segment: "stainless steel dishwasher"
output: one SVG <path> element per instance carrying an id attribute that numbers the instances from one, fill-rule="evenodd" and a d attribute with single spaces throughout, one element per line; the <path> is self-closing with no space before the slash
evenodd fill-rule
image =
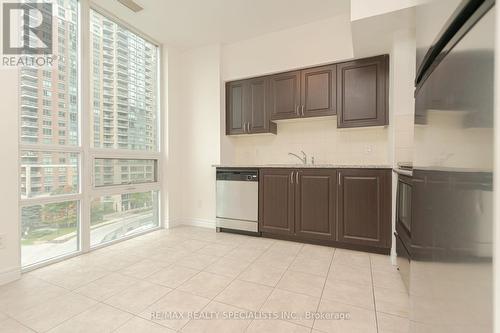
<path id="1" fill-rule="evenodd" d="M 258 170 L 226 169 L 217 169 L 216 176 L 216 215 L 217 231 L 238 231 L 243 232 L 258 233 Z"/>

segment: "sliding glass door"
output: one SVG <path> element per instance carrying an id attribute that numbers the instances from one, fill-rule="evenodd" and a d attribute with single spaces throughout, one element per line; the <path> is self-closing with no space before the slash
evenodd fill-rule
<path id="1" fill-rule="evenodd" d="M 21 263 L 24 268 L 33 267 L 121 239 L 127 238 L 160 226 L 160 182 L 158 170 L 160 165 L 159 86 L 159 46 L 111 17 L 89 7 L 87 1 L 69 0 L 52 1 L 52 23 L 46 32 L 52 34 L 53 52 L 57 59 L 51 66 L 19 68 L 20 158 L 20 211 Z M 81 50 L 82 38 L 86 39 L 83 45 L 89 46 Z M 23 19 L 37 19 L 30 14 Z"/>

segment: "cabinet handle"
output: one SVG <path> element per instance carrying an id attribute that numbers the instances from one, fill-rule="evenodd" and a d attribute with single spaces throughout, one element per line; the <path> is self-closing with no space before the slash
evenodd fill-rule
<path id="1" fill-rule="evenodd" d="M 297 170 L 296 175 L 296 184 L 300 183 L 299 182 L 299 173 Z"/>
<path id="2" fill-rule="evenodd" d="M 299 105 L 296 105 L 295 111 L 298 116 L 299 114 Z"/>
<path id="3" fill-rule="evenodd" d="M 303 104 L 301 108 L 302 116 L 304 116 L 304 106 Z"/>
<path id="4" fill-rule="evenodd" d="M 341 176 L 339 172 L 338 175 L 338 185 L 341 185 Z"/>
<path id="5" fill-rule="evenodd" d="M 294 172 L 293 170 L 290 175 L 290 183 L 293 184 L 293 180 Z"/>

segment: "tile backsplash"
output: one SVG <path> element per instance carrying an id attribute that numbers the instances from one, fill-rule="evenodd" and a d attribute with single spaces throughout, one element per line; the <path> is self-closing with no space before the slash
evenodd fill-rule
<path id="1" fill-rule="evenodd" d="M 301 149 L 310 157 L 314 156 L 315 164 L 325 164 L 329 163 L 340 164 L 390 164 L 389 149 L 389 129 L 385 127 L 373 127 L 350 129 L 338 129 L 336 116 L 327 118 L 303 119 L 278 123 L 277 135 L 230 136 L 230 143 L 233 149 L 234 164 L 263 164 L 286 163 L 300 163 L 297 159 L 288 155 L 289 151 L 300 155 Z"/>
<path id="2" fill-rule="evenodd" d="M 394 145 L 395 145 L 394 158 L 396 164 L 399 162 L 413 162 L 414 146 L 413 138 L 414 136 L 414 114 L 399 114 L 394 116 L 394 134 L 395 138 Z"/>

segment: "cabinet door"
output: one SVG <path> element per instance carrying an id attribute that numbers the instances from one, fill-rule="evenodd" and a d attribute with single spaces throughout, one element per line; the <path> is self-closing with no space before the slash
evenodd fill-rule
<path id="1" fill-rule="evenodd" d="M 378 169 L 340 169 L 339 174 L 338 199 L 338 240 L 342 242 L 360 245 L 364 245 L 388 248 L 390 247 L 391 227 L 391 171 Z"/>
<path id="2" fill-rule="evenodd" d="M 335 240 L 335 234 L 336 210 L 337 173 L 335 170 L 327 169 L 303 169 L 299 171 L 298 181 L 296 185 L 295 224 L 295 233 L 299 236 L 309 239 L 324 239 Z"/>
<path id="3" fill-rule="evenodd" d="M 276 133 L 276 124 L 270 124 L 269 99 L 269 77 L 262 77 L 248 80 L 247 95 L 248 93 L 248 103 L 245 112 L 250 125 L 249 128 L 250 133 L 268 133 L 266 132 Z"/>
<path id="4" fill-rule="evenodd" d="M 299 117 L 300 97 L 300 71 L 296 71 L 275 75 L 270 77 L 271 116 L 271 120 L 286 119 L 296 118 Z"/>
<path id="5" fill-rule="evenodd" d="M 246 128 L 247 118 L 245 112 L 245 81 L 236 81 L 234 82 L 228 82 L 226 85 L 226 134 L 242 134 L 246 133 Z"/>
<path id="6" fill-rule="evenodd" d="M 325 66 L 308 69 L 301 71 L 301 108 L 300 112 L 302 117 L 306 117 L 327 116 L 336 114 L 336 65 L 328 65 L 330 66 Z"/>
<path id="7" fill-rule="evenodd" d="M 263 169 L 260 171 L 259 190 L 259 211 L 260 231 L 275 234 L 289 235 L 294 233 L 294 184 L 295 180 L 292 176 L 292 170 L 288 169 Z"/>
<path id="8" fill-rule="evenodd" d="M 337 65 L 337 98 L 338 128 L 373 126 L 384 125 L 388 124 L 388 55 L 375 57 L 343 63 Z"/>

